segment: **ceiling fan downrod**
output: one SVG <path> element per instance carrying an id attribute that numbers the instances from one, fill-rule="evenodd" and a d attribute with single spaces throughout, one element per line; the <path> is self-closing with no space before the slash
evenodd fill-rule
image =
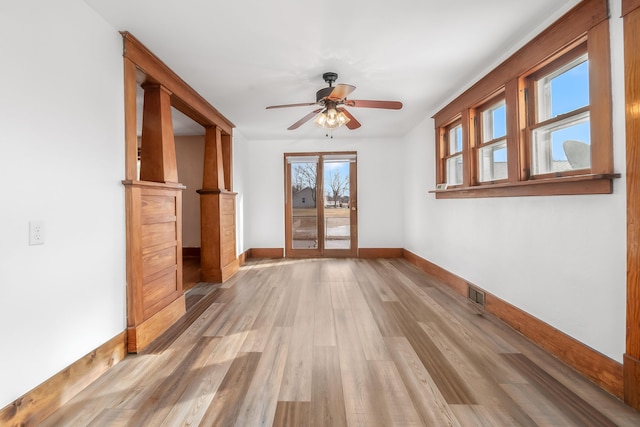
<path id="1" fill-rule="evenodd" d="M 338 76 L 338 74 L 334 72 L 325 72 L 322 77 L 323 77 L 324 81 L 329 84 L 329 87 L 333 87 L 333 83 L 337 80 Z"/>

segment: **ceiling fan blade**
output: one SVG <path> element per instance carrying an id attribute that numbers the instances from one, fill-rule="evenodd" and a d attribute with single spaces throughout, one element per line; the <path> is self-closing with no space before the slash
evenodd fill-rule
<path id="1" fill-rule="evenodd" d="M 279 105 L 269 106 L 265 108 L 267 109 L 286 108 L 290 107 L 307 106 L 315 105 L 318 103 L 314 102 L 309 102 L 311 103 L 303 103 L 291 104 Z"/>
<path id="2" fill-rule="evenodd" d="M 344 99 L 356 89 L 356 87 L 352 85 L 344 84 L 339 84 L 334 87 L 330 94 L 326 97 L 331 100 L 338 101 Z"/>
<path id="3" fill-rule="evenodd" d="M 397 101 L 386 101 L 364 100 L 348 100 L 343 104 L 352 107 L 376 108 L 385 109 L 389 109 L 398 110 L 402 108 L 403 104 Z"/>
<path id="4" fill-rule="evenodd" d="M 346 123 L 346 127 L 352 130 L 359 128 L 361 124 L 350 112 L 343 108 L 339 108 L 336 110 L 343 112 L 350 120 L 350 121 Z"/>
<path id="5" fill-rule="evenodd" d="M 296 122 L 288 128 L 288 130 L 292 130 L 296 129 L 306 122 L 312 119 L 312 118 L 323 110 L 323 108 L 320 108 L 308 114 L 298 121 Z"/>

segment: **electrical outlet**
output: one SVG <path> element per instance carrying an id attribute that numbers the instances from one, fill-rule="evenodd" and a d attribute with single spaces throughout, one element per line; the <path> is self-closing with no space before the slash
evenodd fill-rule
<path id="1" fill-rule="evenodd" d="M 44 221 L 29 221 L 29 245 L 40 245 L 44 244 L 44 234 L 45 230 L 44 225 Z"/>

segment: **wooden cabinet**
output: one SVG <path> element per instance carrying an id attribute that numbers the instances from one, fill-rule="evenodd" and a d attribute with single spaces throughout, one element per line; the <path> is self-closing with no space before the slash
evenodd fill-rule
<path id="1" fill-rule="evenodd" d="M 237 272 L 239 268 L 239 263 L 236 252 L 236 225 L 235 221 L 236 215 L 235 203 L 236 193 L 217 189 L 211 190 L 203 189 L 198 191 L 201 197 L 200 203 L 201 209 L 201 280 L 208 282 L 223 282 Z"/>
<path id="2" fill-rule="evenodd" d="M 127 291 L 128 307 L 127 312 L 128 352 L 138 352 L 169 327 L 185 313 L 185 300 L 182 288 L 182 223 L 181 219 L 183 186 L 179 184 L 160 183 L 136 181 L 125 181 L 127 218 L 127 278 L 128 284 Z"/>

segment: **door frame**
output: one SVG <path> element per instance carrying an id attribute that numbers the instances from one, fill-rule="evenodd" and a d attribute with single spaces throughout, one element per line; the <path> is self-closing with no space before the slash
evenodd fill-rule
<path id="1" fill-rule="evenodd" d="M 330 151 L 328 152 L 304 152 L 284 153 L 284 185 L 285 195 L 284 199 L 285 219 L 285 257 L 294 258 L 328 257 L 335 258 L 358 257 L 358 232 L 357 215 L 358 211 L 357 194 L 357 151 Z M 324 204 L 320 205 L 316 202 L 317 216 L 317 227 L 318 247 L 314 249 L 293 249 L 292 244 L 292 220 L 291 165 L 288 161 L 288 157 L 318 157 L 318 164 L 316 172 L 317 185 L 316 190 L 318 199 L 324 200 L 324 171 L 323 156 L 338 156 L 354 156 L 354 161 L 350 162 L 349 173 L 350 213 L 350 235 L 351 243 L 349 249 L 324 249 L 324 229 L 323 225 L 325 220 L 324 209 Z"/>

